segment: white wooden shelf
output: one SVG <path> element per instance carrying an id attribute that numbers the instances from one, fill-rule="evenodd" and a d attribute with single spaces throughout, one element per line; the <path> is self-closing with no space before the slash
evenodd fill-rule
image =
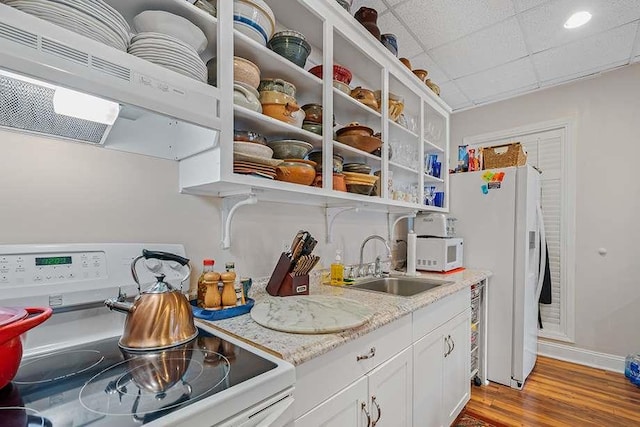
<path id="1" fill-rule="evenodd" d="M 316 134 L 270 117 L 237 105 L 234 108 L 234 125 L 237 130 L 247 130 L 257 132 L 268 138 L 268 140 L 279 139 L 298 139 L 313 144 L 315 148 L 322 148 L 322 136 Z"/>
<path id="2" fill-rule="evenodd" d="M 380 131 L 381 121 L 381 114 L 338 89 L 333 88 L 334 110 L 334 115 L 337 122 L 344 126 L 352 122 L 356 122 L 374 128 L 374 133 Z"/>
<path id="3" fill-rule="evenodd" d="M 394 135 L 400 135 L 411 138 L 418 139 L 420 139 L 419 138 L 418 134 L 393 121 L 389 119 L 388 120 L 390 133 Z"/>
<path id="4" fill-rule="evenodd" d="M 368 164 L 376 164 L 379 166 L 381 162 L 381 158 L 372 154 L 366 152 L 342 143 L 337 141 L 333 141 L 334 153 L 337 153 L 343 156 L 346 164 L 348 159 L 351 161 L 361 161 Z"/>
<path id="5" fill-rule="evenodd" d="M 427 182 L 443 183 L 444 181 L 444 180 L 428 174 L 426 172 L 424 175 L 424 181 Z"/>
<path id="6" fill-rule="evenodd" d="M 441 152 L 439 153 L 443 153 L 445 152 L 444 148 L 441 147 L 430 141 L 426 139 L 423 139 L 424 147 L 425 152 L 434 151 Z"/>
<path id="7" fill-rule="evenodd" d="M 389 161 L 389 166 L 394 167 L 392 168 L 397 169 L 405 172 L 410 174 L 419 175 L 419 171 L 415 170 L 411 168 L 395 162 L 391 161 Z"/>

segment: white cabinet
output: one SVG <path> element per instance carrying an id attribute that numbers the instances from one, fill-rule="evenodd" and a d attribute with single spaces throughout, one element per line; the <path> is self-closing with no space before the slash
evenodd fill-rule
<path id="1" fill-rule="evenodd" d="M 412 427 L 412 397 L 413 357 L 411 348 L 407 348 L 346 388 L 336 394 L 295 421 L 295 425 L 301 427 L 344 427 L 348 426 L 379 427 Z"/>
<path id="2" fill-rule="evenodd" d="M 464 407 L 470 396 L 470 384 L 468 376 L 470 361 L 469 355 L 470 343 L 470 309 L 468 308 L 417 341 L 413 346 L 414 369 L 413 388 L 414 409 L 413 416 L 415 425 L 426 426 L 447 426 L 451 424 Z"/>
<path id="3" fill-rule="evenodd" d="M 295 426 L 304 427 L 318 426 L 329 427 L 341 427 L 345 426 L 366 427 L 370 426 L 370 414 L 368 408 L 367 378 L 363 377 L 343 390 L 339 392 L 329 399 L 295 421 Z"/>

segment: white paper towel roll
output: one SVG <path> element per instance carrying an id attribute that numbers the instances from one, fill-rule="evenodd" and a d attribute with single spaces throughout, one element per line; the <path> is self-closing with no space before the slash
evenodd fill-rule
<path id="1" fill-rule="evenodd" d="M 415 232 L 409 232 L 407 238 L 407 265 L 406 274 L 412 276 L 416 275 L 416 257 L 417 235 Z"/>

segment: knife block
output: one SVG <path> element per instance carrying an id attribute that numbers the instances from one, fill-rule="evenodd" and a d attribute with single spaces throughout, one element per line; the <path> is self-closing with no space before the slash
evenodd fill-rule
<path id="1" fill-rule="evenodd" d="M 309 275 L 299 276 L 293 276 L 290 272 L 293 266 L 293 262 L 288 254 L 282 253 L 266 287 L 266 291 L 273 296 L 282 296 L 305 295 L 309 295 Z"/>

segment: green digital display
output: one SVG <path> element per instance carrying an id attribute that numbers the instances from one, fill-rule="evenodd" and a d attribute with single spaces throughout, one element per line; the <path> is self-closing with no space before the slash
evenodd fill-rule
<path id="1" fill-rule="evenodd" d="M 62 256 L 58 257 L 35 257 L 36 266 L 42 266 L 63 265 L 67 265 L 72 263 L 72 256 Z"/>

